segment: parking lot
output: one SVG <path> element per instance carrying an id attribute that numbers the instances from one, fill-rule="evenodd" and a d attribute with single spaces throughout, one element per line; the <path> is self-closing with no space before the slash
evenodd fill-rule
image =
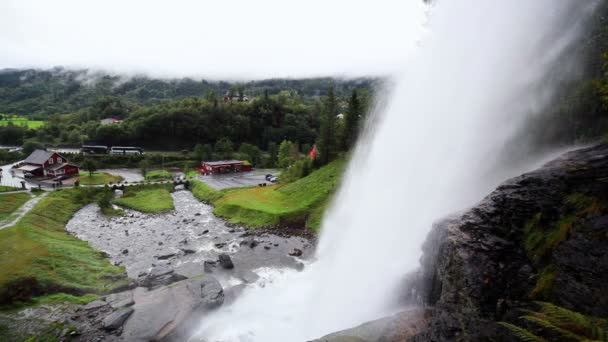
<path id="1" fill-rule="evenodd" d="M 221 174 L 204 176 L 197 176 L 197 179 L 204 182 L 215 189 L 219 190 L 227 188 L 255 186 L 262 183 L 271 184 L 265 178 L 266 174 L 278 175 L 279 171 L 275 169 L 257 169 L 249 172 L 245 172 L 225 174 Z"/>

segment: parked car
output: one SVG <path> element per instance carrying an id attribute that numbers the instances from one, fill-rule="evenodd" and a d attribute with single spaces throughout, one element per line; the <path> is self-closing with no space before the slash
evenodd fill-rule
<path id="1" fill-rule="evenodd" d="M 26 172 L 23 174 L 24 178 L 31 178 L 35 176 L 33 174 L 29 172 Z"/>
<path id="2" fill-rule="evenodd" d="M 275 176 L 274 176 L 269 179 L 268 180 L 273 183 L 275 183 L 279 181 L 279 178 Z"/>
<path id="3" fill-rule="evenodd" d="M 70 178 L 70 176 L 68 175 L 63 175 L 53 178 L 53 181 L 60 181 Z"/>

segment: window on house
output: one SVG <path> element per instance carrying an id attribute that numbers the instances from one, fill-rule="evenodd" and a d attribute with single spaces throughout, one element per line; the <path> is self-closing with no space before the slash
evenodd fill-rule
<path id="1" fill-rule="evenodd" d="M 53 164 L 54 162 L 53 158 L 51 158 L 48 160 L 49 164 Z"/>

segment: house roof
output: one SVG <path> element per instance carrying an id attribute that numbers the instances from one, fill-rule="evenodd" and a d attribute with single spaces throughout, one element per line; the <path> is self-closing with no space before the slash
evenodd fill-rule
<path id="1" fill-rule="evenodd" d="M 223 160 L 225 161 L 220 161 L 204 162 L 204 164 L 206 164 L 210 166 L 214 166 L 233 165 L 239 165 L 243 164 L 243 161 L 237 160 Z"/>
<path id="2" fill-rule="evenodd" d="M 35 164 L 43 164 L 56 152 L 51 152 L 43 150 L 35 150 L 26 158 L 24 162 L 26 163 Z"/>
<path id="3" fill-rule="evenodd" d="M 17 169 L 22 171 L 25 172 L 30 172 L 41 168 L 41 166 L 31 165 L 25 165 L 18 168 Z"/>
<path id="4" fill-rule="evenodd" d="M 69 163 L 63 163 L 59 164 L 55 164 L 50 166 L 44 169 L 54 171 L 62 168 L 66 166 L 71 165 L 75 167 L 77 167 L 76 165 Z"/>

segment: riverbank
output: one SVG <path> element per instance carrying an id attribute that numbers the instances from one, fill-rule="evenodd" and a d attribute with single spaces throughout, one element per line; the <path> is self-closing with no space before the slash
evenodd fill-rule
<path id="1" fill-rule="evenodd" d="M 320 228 L 322 215 L 331 200 L 331 197 L 337 188 L 346 164 L 345 160 L 340 159 L 333 162 L 292 183 L 273 185 L 262 187 L 256 187 L 216 190 L 200 181 L 193 181 L 192 192 L 197 199 L 213 205 L 215 214 L 225 218 L 232 224 L 244 224 L 252 228 L 267 227 L 309 228 L 317 232 Z"/>

